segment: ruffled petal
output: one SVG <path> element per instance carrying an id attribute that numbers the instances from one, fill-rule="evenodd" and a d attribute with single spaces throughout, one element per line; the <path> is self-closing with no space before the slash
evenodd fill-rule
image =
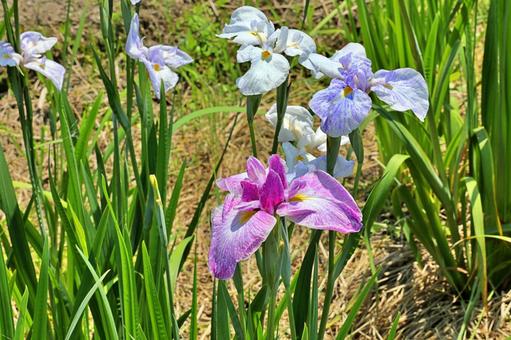
<path id="1" fill-rule="evenodd" d="M 260 54 L 267 52 L 271 54 L 263 60 L 263 56 L 261 55 L 255 60 L 253 60 L 250 69 L 243 76 L 237 79 L 236 83 L 242 94 L 247 96 L 263 94 L 276 88 L 286 80 L 289 72 L 290 66 L 286 58 L 280 54 L 264 51 Z"/>
<path id="2" fill-rule="evenodd" d="M 148 59 L 154 62 L 158 62 L 164 64 L 168 66 L 174 70 L 180 67 L 193 62 L 193 60 L 188 54 L 174 46 L 162 45 L 156 45 L 149 48 L 149 57 Z"/>
<path id="3" fill-rule="evenodd" d="M 429 108 L 429 99 L 428 90 L 426 82 L 421 74 L 415 70 L 410 68 L 404 68 L 391 71 L 381 70 L 376 72 L 372 82 L 374 85 L 370 88 L 381 100 L 390 105 L 391 109 L 398 111 L 403 111 L 412 110 L 417 117 L 422 121 L 424 120 Z"/>
<path id="4" fill-rule="evenodd" d="M 314 229 L 338 231 L 344 233 L 358 232 L 362 226 L 362 214 L 356 203 L 352 197 L 336 179 L 322 171 L 314 171 L 306 174 L 292 181 L 290 186 L 288 202 L 281 204 L 277 210 L 277 214 L 288 218 L 295 223 Z"/>
<path id="5" fill-rule="evenodd" d="M 57 38 L 53 37 L 44 37 L 41 33 L 30 31 L 20 34 L 20 45 L 24 55 L 25 59 L 30 59 L 33 57 L 37 57 L 42 54 L 50 50 L 57 42 Z"/>
<path id="6" fill-rule="evenodd" d="M 240 201 L 229 194 L 225 200 L 224 205 L 215 209 L 212 214 L 212 233 L 208 264 L 211 272 L 217 279 L 228 279 L 233 276 L 237 263 L 251 256 L 261 245 L 266 239 L 276 223 L 276 218 L 264 211 L 242 211 L 234 208 Z"/>
<path id="7" fill-rule="evenodd" d="M 322 130 L 328 135 L 334 137 L 339 137 L 348 134 L 358 127 L 370 111 L 372 104 L 370 97 L 364 91 L 349 88 L 343 81 L 334 78 L 328 88 L 318 92 L 314 95 L 309 104 L 310 108 L 322 119 L 321 126 Z"/>
<path id="8" fill-rule="evenodd" d="M 260 10 L 250 6 L 242 6 L 233 12 L 230 23 L 225 26 L 222 33 L 217 36 L 221 38 L 233 39 L 233 42 L 242 45 L 261 45 L 265 43 L 269 37 L 275 30 L 273 25 Z"/>
<path id="9" fill-rule="evenodd" d="M 57 63 L 52 60 L 43 57 L 38 59 L 37 59 L 23 65 L 27 68 L 35 71 L 40 73 L 51 81 L 59 91 L 60 89 L 61 91 L 65 73 L 65 68 L 61 65 Z"/>
<path id="10" fill-rule="evenodd" d="M 300 106 L 287 106 L 278 139 L 279 142 L 288 142 L 300 139 L 302 136 L 314 133 L 313 128 L 313 118 L 309 111 L 305 108 Z M 275 128 L 277 124 L 277 108 L 275 103 L 266 114 L 267 119 Z"/>

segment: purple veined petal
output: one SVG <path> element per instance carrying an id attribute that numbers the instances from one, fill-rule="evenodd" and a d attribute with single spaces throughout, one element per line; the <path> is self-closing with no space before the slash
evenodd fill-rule
<path id="1" fill-rule="evenodd" d="M 254 211 L 259 210 L 261 209 L 261 205 L 259 200 L 254 200 L 252 201 L 247 201 L 245 202 L 243 201 L 237 204 L 234 208 L 235 209 L 241 211 Z"/>
<path id="2" fill-rule="evenodd" d="M 250 156 L 247 160 L 246 169 L 247 167 L 247 175 L 249 179 L 257 185 L 259 186 L 263 184 L 266 180 L 267 172 L 263 163 L 261 162 L 256 158 L 252 156 Z"/>
<path id="3" fill-rule="evenodd" d="M 169 68 L 168 66 L 155 63 L 152 63 L 143 57 L 141 60 L 144 64 L 149 74 L 153 89 L 157 98 L 160 99 L 161 97 L 160 90 L 162 81 L 164 87 L 165 93 L 171 89 L 175 87 L 179 79 L 178 75 Z"/>
<path id="4" fill-rule="evenodd" d="M 276 223 L 276 218 L 264 211 L 242 211 L 234 208 L 240 201 L 229 194 L 225 200 L 224 205 L 215 209 L 212 214 L 212 232 L 208 263 L 210 270 L 215 277 L 219 279 L 228 279 L 233 276 L 237 263 L 248 258 L 258 249 L 268 236 Z"/>
<path id="5" fill-rule="evenodd" d="M 0 66 L 9 66 L 13 67 L 17 66 L 21 63 L 22 59 L 22 56 L 15 52 L 15 51 L 11 44 L 7 42 L 1 41 L 0 44 Z"/>
<path id="6" fill-rule="evenodd" d="M 40 73 L 51 81 L 59 91 L 60 89 L 61 91 L 65 73 L 65 68 L 61 65 L 52 60 L 48 59 L 45 56 L 40 58 L 24 64 L 25 67 Z"/>
<path id="7" fill-rule="evenodd" d="M 286 189 L 288 184 L 287 182 L 286 175 L 287 171 L 286 166 L 284 162 L 280 157 L 278 154 L 274 154 L 272 155 L 271 155 L 268 161 L 269 165 L 269 169 L 275 171 L 273 172 L 277 173 L 281 181 L 283 188 Z"/>
<path id="8" fill-rule="evenodd" d="M 188 54 L 174 46 L 162 45 L 151 46 L 148 50 L 148 59 L 154 62 L 164 64 L 175 70 L 180 67 L 188 64 L 193 62 L 193 60 Z"/>
<path id="9" fill-rule="evenodd" d="M 390 105 L 391 109 L 398 111 L 404 111 L 411 110 L 423 122 L 429 108 L 429 99 L 428 90 L 426 82 L 421 74 L 415 70 L 410 68 L 402 68 L 393 71 L 381 70 L 377 71 L 372 81 L 373 85 L 371 89 L 382 101 Z"/>
<path id="10" fill-rule="evenodd" d="M 242 194 L 242 191 L 241 182 L 248 179 L 248 177 L 247 172 L 228 177 L 219 179 L 216 183 L 217 185 L 221 190 L 230 192 L 231 194 L 240 195 Z"/>
<path id="11" fill-rule="evenodd" d="M 281 177 L 275 171 L 270 169 L 267 176 L 265 181 L 259 191 L 260 199 L 261 209 L 269 213 L 269 214 L 273 214 L 276 208 L 280 203 L 284 201 L 285 197 L 284 188 Z"/>
<path id="12" fill-rule="evenodd" d="M 237 79 L 236 83 L 242 94 L 246 96 L 263 94 L 276 88 L 286 80 L 288 76 L 290 67 L 289 63 L 285 57 L 269 50 L 262 50 L 257 59 L 251 60 L 251 67 L 243 76 Z"/>
<path id="13" fill-rule="evenodd" d="M 368 94 L 361 90 L 349 88 L 342 80 L 333 79 L 328 88 L 315 93 L 309 104 L 311 108 L 321 119 L 321 129 L 328 135 L 334 137 L 339 137 L 348 134 L 358 127 L 368 114 L 372 106 L 371 100 Z"/>
<path id="14" fill-rule="evenodd" d="M 330 230 L 344 233 L 359 232 L 362 226 L 362 214 L 356 203 L 352 197 L 336 179 L 322 171 L 314 171 L 306 174 L 292 181 L 289 191 L 289 198 L 287 202 L 280 205 L 277 210 L 278 215 L 287 217 L 292 221 L 296 223 L 310 228 L 322 230 Z"/>
<path id="15" fill-rule="evenodd" d="M 50 50 L 57 42 L 57 38 L 53 37 L 44 37 L 41 33 L 30 31 L 20 34 L 20 46 L 23 53 L 23 56 L 26 61 L 33 61 L 30 59 L 40 57 L 40 55 Z"/>
<path id="16" fill-rule="evenodd" d="M 143 44 L 142 40 L 139 34 L 139 18 L 137 12 L 133 16 L 131 23 L 130 28 L 127 39 L 126 46 L 126 53 L 132 58 L 137 60 L 147 56 L 148 50 Z"/>
<path id="17" fill-rule="evenodd" d="M 256 201 L 260 200 L 259 199 L 259 190 L 258 185 L 248 180 L 242 180 L 240 183 L 242 189 L 242 193 L 241 198 L 243 202 Z"/>

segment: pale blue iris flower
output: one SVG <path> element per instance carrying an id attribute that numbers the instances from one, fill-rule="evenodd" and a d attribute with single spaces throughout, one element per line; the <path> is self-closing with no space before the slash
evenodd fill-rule
<path id="1" fill-rule="evenodd" d="M 428 93 L 426 82 L 420 73 L 410 68 L 403 68 L 390 71 L 382 70 L 373 73 L 371 69 L 371 62 L 367 57 L 363 46 L 356 43 L 350 43 L 330 58 L 314 54 L 309 57 L 317 77 L 324 75 L 333 78 L 328 88 L 320 91 L 315 94 L 309 104 L 311 108 L 321 119 L 321 128 L 327 134 L 334 137 L 347 135 L 358 127 L 368 114 L 372 106 L 372 101 L 368 93 L 374 92 L 379 99 L 389 105 L 391 109 L 398 111 L 405 111 L 410 110 L 423 122 L 429 108 Z"/>
<path id="2" fill-rule="evenodd" d="M 179 79 L 178 75 L 174 71 L 180 67 L 193 62 L 193 59 L 187 54 L 176 47 L 165 45 L 156 45 L 148 48 L 144 45 L 139 33 L 139 19 L 136 13 L 132 19 L 126 45 L 126 52 L 130 57 L 143 63 L 147 69 L 156 97 L 160 100 L 160 88 L 163 81 L 164 91 L 166 92 L 175 87 Z"/>
<path id="3" fill-rule="evenodd" d="M 8 66 L 13 67 L 22 66 L 40 73 L 47 78 L 61 91 L 65 73 L 65 68 L 61 65 L 54 61 L 46 58 L 44 54 L 52 48 L 56 43 L 57 39 L 53 37 L 48 38 L 37 32 L 23 32 L 20 37 L 21 55 L 15 52 L 12 46 L 6 42 L 0 42 L 0 66 Z"/>
<path id="4" fill-rule="evenodd" d="M 288 77 L 290 65 L 284 54 L 290 57 L 297 57 L 300 64 L 309 69 L 313 69 L 313 65 L 308 61 L 308 56 L 316 51 L 316 47 L 312 38 L 303 32 L 285 27 L 276 30 L 272 22 L 268 20 L 262 11 L 250 6 L 244 6 L 235 10 L 231 17 L 230 23 L 225 26 L 219 37 L 228 39 L 241 46 L 237 54 L 237 63 L 251 62 L 251 66 L 246 74 L 237 79 L 237 85 L 243 95 L 258 95 L 263 94 L 280 86 Z"/>

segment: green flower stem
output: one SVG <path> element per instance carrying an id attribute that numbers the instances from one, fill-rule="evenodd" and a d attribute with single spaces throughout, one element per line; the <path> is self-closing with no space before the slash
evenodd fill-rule
<path id="1" fill-rule="evenodd" d="M 335 254 L 336 232 L 332 231 L 329 231 L 329 244 L 328 263 L 327 286 L 321 318 L 318 336 L 319 340 L 323 339 L 326 329 L 331 301 L 332 299 L 335 280 L 334 272 L 335 268 Z M 333 174 L 340 147 L 341 137 L 329 137 L 327 139 L 327 172 L 331 175 Z"/>
<path id="2" fill-rule="evenodd" d="M 261 95 L 254 96 L 247 96 L 247 120 L 249 128 L 252 152 L 253 157 L 257 157 L 257 150 L 255 134 L 254 128 L 253 124 L 255 115 L 256 114 L 261 101 Z"/>
<path id="3" fill-rule="evenodd" d="M 288 82 L 287 78 L 286 81 L 277 88 L 277 120 L 275 132 L 273 140 L 272 149 L 271 154 L 275 154 L 278 150 L 279 142 L 278 138 L 282 125 L 287 106 L 288 100 L 289 89 Z"/>
<path id="4" fill-rule="evenodd" d="M 281 265 L 282 249 L 280 246 L 280 232 L 282 221 L 278 218 L 277 224 L 273 229 L 266 241 L 264 242 L 262 252 L 263 252 L 264 274 L 263 281 L 268 287 L 269 300 L 266 333 L 266 339 L 271 340 L 274 338 L 275 326 L 275 320 L 276 302 L 281 270 Z"/>

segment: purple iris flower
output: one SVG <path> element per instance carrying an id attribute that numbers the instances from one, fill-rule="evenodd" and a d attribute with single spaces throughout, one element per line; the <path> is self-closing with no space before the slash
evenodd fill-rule
<path id="1" fill-rule="evenodd" d="M 37 32 L 23 32 L 20 36 L 21 55 L 16 53 L 10 44 L 6 42 L 0 42 L 0 66 L 5 66 L 16 67 L 20 65 L 40 73 L 47 78 L 61 91 L 65 73 L 65 68 L 61 65 L 54 61 L 46 58 L 44 54 L 52 48 L 56 43 L 57 39 L 53 37 L 48 38 Z"/>
<path id="2" fill-rule="evenodd" d="M 209 256 L 209 268 L 216 278 L 227 279 L 233 276 L 237 263 L 250 257 L 264 242 L 276 224 L 278 216 L 285 217 L 294 223 L 314 229 L 335 231 L 343 233 L 358 232 L 362 226 L 362 217 L 361 212 L 353 198 L 339 182 L 325 172 L 319 170 L 310 172 L 300 177 L 289 180 L 286 175 L 286 165 L 278 155 L 271 155 L 268 169 L 256 158 L 250 157 L 247 162 L 247 172 L 220 180 L 216 183 L 221 189 L 229 192 L 223 204 L 215 209 L 212 214 L 212 235 Z"/>
<path id="3" fill-rule="evenodd" d="M 328 88 L 317 92 L 313 97 L 309 104 L 311 108 L 322 120 L 321 127 L 324 132 L 333 137 L 347 135 L 358 127 L 368 114 L 372 106 L 372 101 L 368 93 L 374 92 L 379 99 L 389 105 L 392 110 L 403 111 L 411 110 L 423 122 L 429 108 L 428 91 L 426 82 L 420 73 L 410 68 L 403 68 L 390 71 L 382 70 L 372 73 L 371 62 L 367 57 L 363 46 L 356 43 L 350 43 L 329 58 L 316 54 L 310 56 L 311 62 L 314 66 L 314 72 L 318 75 L 326 75 L 333 78 Z"/>
<path id="4" fill-rule="evenodd" d="M 179 77 L 174 71 L 180 67 L 193 62 L 193 59 L 187 54 L 176 47 L 165 45 L 157 45 L 147 48 L 140 37 L 139 32 L 139 19 L 137 14 L 133 15 L 126 45 L 126 52 L 130 57 L 143 63 L 147 70 L 154 90 L 157 98 L 160 99 L 160 89 L 162 81 L 166 92 L 175 87 L 178 81 Z"/>

